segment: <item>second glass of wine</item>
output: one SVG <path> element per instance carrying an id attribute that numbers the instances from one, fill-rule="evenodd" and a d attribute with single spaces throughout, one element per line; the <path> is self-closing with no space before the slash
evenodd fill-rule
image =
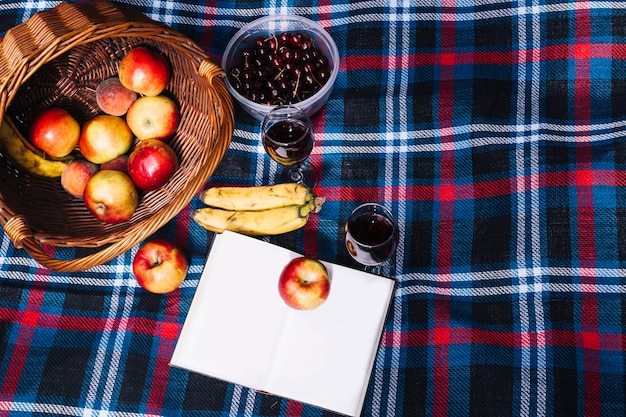
<path id="1" fill-rule="evenodd" d="M 263 146 L 270 157 L 284 167 L 280 177 L 283 182 L 290 182 L 303 183 L 313 188 L 316 184 L 316 178 L 310 164 L 306 161 L 312 151 L 314 142 L 314 135 L 312 122 L 306 113 L 297 107 L 292 105 L 276 106 L 267 114 L 262 122 L 261 131 Z"/>
<path id="2" fill-rule="evenodd" d="M 365 266 L 365 271 L 378 274 L 380 270 L 380 266 L 393 256 L 397 246 L 398 232 L 397 223 L 391 212 L 382 205 L 375 203 L 366 203 L 355 208 L 347 220 L 345 226 L 345 244 L 350 255 L 358 262 Z"/>

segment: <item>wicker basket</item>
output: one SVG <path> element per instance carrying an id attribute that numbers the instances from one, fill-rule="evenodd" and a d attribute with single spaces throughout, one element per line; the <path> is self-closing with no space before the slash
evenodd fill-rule
<path id="1" fill-rule="evenodd" d="M 165 92 L 179 103 L 181 119 L 176 135 L 169 142 L 179 157 L 180 167 L 173 178 L 161 189 L 141 194 L 139 208 L 128 222 L 116 225 L 101 223 L 89 213 L 81 200 L 73 198 L 62 189 L 59 178 L 44 178 L 21 170 L 10 162 L 4 155 L 0 155 L 0 222 L 16 248 L 23 248 L 44 267 L 61 272 L 80 271 L 109 261 L 151 235 L 187 206 L 219 164 L 230 143 L 232 135 L 234 114 L 232 102 L 223 82 L 224 72 L 212 62 L 201 48 L 183 35 L 148 18 L 138 11 L 100 1 L 95 3 L 61 4 L 53 9 L 37 13 L 27 22 L 8 30 L 0 48 L 0 120 L 4 116 L 10 117 L 23 133 L 33 116 L 46 107 L 55 104 L 67 108 L 81 123 L 98 113 L 94 90 L 101 80 L 116 74 L 120 58 L 135 45 L 148 45 L 156 48 L 168 57 L 173 69 L 172 78 Z M 54 246 L 91 248 L 76 259 L 56 259 L 52 250 Z"/>

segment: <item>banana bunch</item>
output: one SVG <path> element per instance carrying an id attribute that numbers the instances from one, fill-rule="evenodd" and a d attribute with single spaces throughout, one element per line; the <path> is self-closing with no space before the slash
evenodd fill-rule
<path id="1" fill-rule="evenodd" d="M 60 177 L 67 166 L 69 160 L 62 160 L 48 159 L 36 152 L 27 145 L 25 140 L 14 124 L 9 118 L 5 116 L 0 127 L 0 151 L 6 154 L 10 160 L 31 173 L 49 178 Z"/>
<path id="2" fill-rule="evenodd" d="M 209 207 L 195 209 L 192 213 L 192 218 L 200 225 L 208 230 L 219 233 L 228 230 L 253 236 L 274 235 L 292 231 L 304 226 L 308 220 L 310 214 L 319 212 L 325 199 L 315 195 L 311 189 L 306 185 L 294 183 L 284 183 L 275 185 L 244 187 L 215 187 L 205 190 L 200 196 L 201 201 Z"/>

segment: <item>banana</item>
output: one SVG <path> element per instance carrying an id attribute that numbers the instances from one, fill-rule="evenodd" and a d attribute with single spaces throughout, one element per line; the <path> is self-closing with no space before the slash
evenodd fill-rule
<path id="1" fill-rule="evenodd" d="M 67 166 L 68 162 L 65 160 L 57 160 L 47 159 L 34 152 L 25 144 L 21 134 L 13 123 L 8 117 L 4 117 L 0 129 L 0 149 L 15 163 L 21 167 L 34 174 L 50 178 L 59 177 Z"/>
<path id="2" fill-rule="evenodd" d="M 280 184 L 261 186 L 239 187 L 215 187 L 205 190 L 200 196 L 201 201 L 211 207 L 220 208 L 225 210 L 242 211 L 252 210 L 257 211 L 290 206 L 302 206 L 310 202 L 316 197 L 312 190 L 306 185 L 297 183 L 280 183 Z"/>
<path id="3" fill-rule="evenodd" d="M 196 209 L 192 212 L 192 218 L 200 225 L 208 230 L 218 233 L 228 230 L 252 236 L 275 235 L 289 232 L 303 227 L 308 220 L 310 213 L 316 209 L 315 202 L 311 201 L 301 206 L 296 205 L 253 211 L 249 210 L 239 211 L 208 207 Z"/>
<path id="4" fill-rule="evenodd" d="M 208 230 L 218 233 L 228 230 L 254 236 L 273 235 L 285 233 L 301 228 L 307 223 L 310 214 L 319 212 L 325 199 L 316 195 L 307 185 L 295 183 L 283 183 L 274 185 L 242 187 L 215 187 L 205 190 L 200 196 L 201 201 L 209 207 L 195 209 L 192 213 L 192 218 L 200 225 Z"/>

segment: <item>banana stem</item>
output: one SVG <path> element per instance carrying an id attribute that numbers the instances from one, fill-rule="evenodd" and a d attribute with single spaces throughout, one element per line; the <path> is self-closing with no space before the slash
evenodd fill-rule
<path id="1" fill-rule="evenodd" d="M 313 213 L 319 213 L 325 201 L 325 197 L 319 196 L 314 196 L 313 200 L 312 201 L 312 208 L 310 212 Z"/>

